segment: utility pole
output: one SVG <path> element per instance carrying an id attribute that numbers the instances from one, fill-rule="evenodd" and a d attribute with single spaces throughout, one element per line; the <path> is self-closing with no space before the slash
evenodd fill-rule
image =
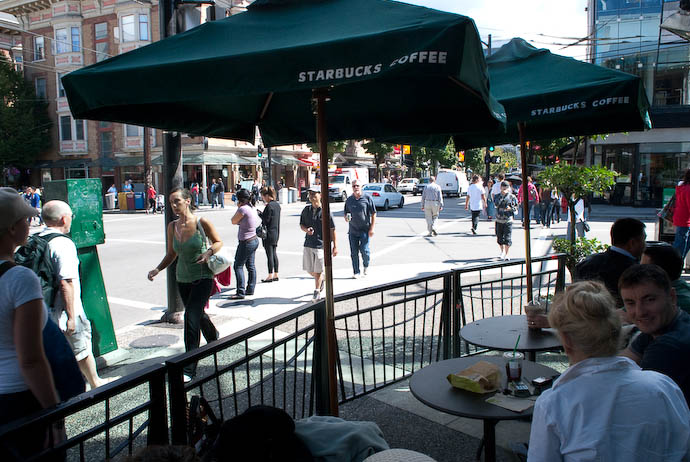
<path id="1" fill-rule="evenodd" d="M 275 187 L 273 183 L 272 172 L 272 163 L 271 159 L 272 149 L 273 148 L 269 147 L 267 149 L 268 173 L 268 186 Z"/>
<path id="2" fill-rule="evenodd" d="M 167 227 L 175 218 L 171 209 L 167 204 L 170 192 L 175 188 L 183 186 L 181 144 L 181 138 L 179 133 L 163 132 L 163 151 L 164 165 L 163 169 L 164 181 L 163 193 L 165 194 L 165 223 L 164 234 L 166 238 L 166 247 L 168 238 Z M 184 308 L 178 291 L 176 277 L 176 263 L 174 262 L 166 269 L 167 289 L 167 309 L 160 321 L 178 323 L 182 323 L 182 315 Z M 162 40 L 176 33 L 174 0 L 159 0 L 160 39 Z"/>

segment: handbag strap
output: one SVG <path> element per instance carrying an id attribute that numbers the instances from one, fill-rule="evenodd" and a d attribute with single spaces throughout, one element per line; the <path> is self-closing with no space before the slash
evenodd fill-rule
<path id="1" fill-rule="evenodd" d="M 197 231 L 198 229 L 202 237 L 203 242 L 206 244 L 206 245 L 208 249 L 208 244 L 209 240 L 206 234 L 200 221 L 201 220 L 197 218 Z"/>

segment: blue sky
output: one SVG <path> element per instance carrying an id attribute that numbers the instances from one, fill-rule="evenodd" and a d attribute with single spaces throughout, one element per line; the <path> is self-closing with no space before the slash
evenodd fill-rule
<path id="1" fill-rule="evenodd" d="M 585 60 L 586 50 L 584 46 L 574 46 L 563 48 L 567 44 L 587 35 L 587 0 L 400 0 L 405 2 L 465 15 L 474 19 L 483 40 L 486 41 L 488 34 L 492 34 L 492 41 L 509 39 L 513 37 L 521 37 L 531 42 L 534 46 L 548 48 L 553 52 Z"/>

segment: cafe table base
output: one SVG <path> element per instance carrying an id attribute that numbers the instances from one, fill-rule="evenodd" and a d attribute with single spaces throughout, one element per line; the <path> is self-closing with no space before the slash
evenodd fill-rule
<path id="1" fill-rule="evenodd" d="M 463 417 L 482 420 L 484 427 L 484 449 L 486 462 L 494 462 L 496 457 L 495 426 L 500 420 L 511 420 L 528 418 L 532 416 L 533 406 L 521 412 L 516 412 L 485 402 L 496 393 L 479 394 L 454 388 L 448 381 L 446 377 L 452 373 L 457 373 L 480 361 L 486 361 L 498 365 L 502 374 L 501 390 L 507 385 L 505 374 L 505 362 L 502 357 L 492 356 L 471 356 L 473 357 L 456 358 L 433 363 L 415 372 L 410 380 L 410 391 L 418 400 L 430 407 L 449 414 Z M 522 361 L 522 376 L 529 381 L 540 376 L 553 377 L 559 374 L 554 369 L 529 361 Z"/>

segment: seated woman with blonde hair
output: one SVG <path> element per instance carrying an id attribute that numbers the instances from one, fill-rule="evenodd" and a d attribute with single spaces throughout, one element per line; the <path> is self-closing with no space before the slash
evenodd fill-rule
<path id="1" fill-rule="evenodd" d="M 573 284 L 555 299 L 548 317 L 551 326 L 557 330 L 571 366 L 536 401 L 529 445 L 528 461 L 543 461 L 685 461 L 690 457 L 690 412 L 680 389 L 669 377 L 653 371 L 643 371 L 630 359 L 616 356 L 621 326 L 613 298 L 602 284 L 592 281 L 584 281 Z"/>

